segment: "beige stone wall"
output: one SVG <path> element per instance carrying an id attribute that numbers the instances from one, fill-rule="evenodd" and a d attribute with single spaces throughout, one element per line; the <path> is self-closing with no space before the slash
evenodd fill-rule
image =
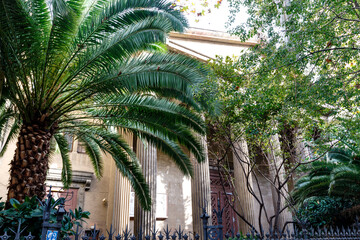
<path id="1" fill-rule="evenodd" d="M 104 155 L 104 173 L 102 178 L 98 179 L 93 175 L 91 181 L 90 189 L 85 192 L 85 184 L 77 183 L 73 183 L 70 187 L 78 189 L 78 203 L 77 205 L 91 212 L 90 218 L 85 225 L 85 228 L 89 228 L 95 224 L 100 228 L 104 230 L 109 220 L 108 215 L 113 210 L 109 208 L 108 202 L 111 197 L 113 186 L 113 181 L 111 181 L 114 166 L 113 161 L 110 157 Z M 15 143 L 11 143 L 3 157 L 0 158 L 0 196 L 5 201 L 7 194 L 7 187 L 9 176 L 9 164 L 14 154 L 15 148 Z M 73 171 L 94 172 L 90 161 L 86 154 L 76 152 L 77 146 L 76 140 L 73 145 L 73 152 L 70 153 Z M 50 163 L 50 168 L 61 170 L 62 166 L 61 158 L 59 153 L 54 153 L 51 158 Z M 53 180 L 51 180 L 46 183 L 53 186 L 55 190 L 62 188 L 61 182 Z"/>
<path id="2" fill-rule="evenodd" d="M 158 158 L 157 193 L 167 196 L 167 219 L 157 219 L 157 229 L 163 229 L 167 224 L 172 228 L 180 225 L 188 231 L 192 231 L 191 183 L 191 178 L 185 177 L 172 160 L 163 153 L 158 152 Z M 90 218 L 85 225 L 85 228 L 89 228 L 95 225 L 102 230 L 110 227 L 112 221 L 113 211 L 115 169 L 115 165 L 112 159 L 108 156 L 104 156 L 104 173 L 102 179 L 96 179 L 95 175 L 92 176 L 90 189 L 85 192 L 85 184 L 73 183 L 71 187 L 78 189 L 78 205 L 84 209 L 91 212 Z M 4 156 L 0 160 L 0 196 L 6 199 L 8 179 L 9 164 L 13 156 L 15 148 L 15 144 L 10 144 L 8 149 Z M 73 150 L 70 154 L 73 171 L 93 172 L 91 162 L 86 154 L 76 152 L 77 146 L 77 140 L 73 145 Z M 54 153 L 51 159 L 50 168 L 61 170 L 62 166 L 61 158 L 59 153 Z M 59 181 L 50 180 L 46 183 L 53 186 L 56 190 L 62 187 Z M 123 209 L 123 211 L 129 211 L 129 209 Z"/>
<path id="3" fill-rule="evenodd" d="M 158 162 L 157 193 L 167 194 L 167 198 L 168 218 L 164 220 L 157 220 L 157 228 L 160 229 L 165 228 L 167 224 L 171 227 L 176 227 L 180 225 L 187 230 L 192 231 L 192 224 L 191 191 L 191 180 L 189 177 L 185 177 L 172 160 L 163 153 L 159 152 L 158 155 Z"/>
<path id="4" fill-rule="evenodd" d="M 192 231 L 191 185 L 191 180 L 189 177 L 185 177 L 172 160 L 162 152 L 158 151 L 157 172 L 157 201 L 160 202 L 159 195 L 166 196 L 166 200 L 167 214 L 166 218 L 158 213 L 157 215 L 156 228 L 161 230 L 167 226 L 173 229 L 179 225 L 187 231 Z M 157 204 L 157 208 L 161 208 L 163 212 L 164 205 Z M 133 225 L 133 219 L 130 224 L 131 229 Z"/>
<path id="5" fill-rule="evenodd" d="M 10 167 L 9 165 L 15 153 L 16 141 L 11 142 L 13 143 L 9 143 L 8 148 L 3 157 L 0 157 L 0 198 L 1 196 L 2 200 L 6 200 L 7 196 L 7 188 L 9 180 L 9 171 Z"/>

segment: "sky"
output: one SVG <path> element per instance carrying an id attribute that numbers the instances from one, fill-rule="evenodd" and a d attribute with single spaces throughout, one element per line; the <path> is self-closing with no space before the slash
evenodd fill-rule
<path id="1" fill-rule="evenodd" d="M 186 15 L 188 18 L 190 27 L 202 28 L 206 29 L 226 32 L 229 29 L 226 29 L 225 25 L 228 19 L 229 14 L 229 9 L 227 1 L 222 1 L 221 6 L 218 8 L 211 7 L 211 13 L 206 12 L 205 16 L 197 17 L 195 13 L 188 12 Z M 195 0 L 192 2 L 185 0 L 180 0 L 185 2 L 185 4 L 189 5 L 190 9 L 193 8 L 198 10 L 204 8 L 199 5 L 203 1 Z M 246 13 L 246 9 L 242 9 L 238 16 L 236 20 L 236 24 L 244 23 L 247 20 L 248 16 Z M 216 1 L 214 0 L 209 0 L 209 6 L 213 6 Z"/>

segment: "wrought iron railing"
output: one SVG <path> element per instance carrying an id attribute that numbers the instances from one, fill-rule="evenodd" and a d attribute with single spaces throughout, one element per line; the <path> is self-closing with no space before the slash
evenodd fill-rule
<path id="1" fill-rule="evenodd" d="M 268 233 L 258 232 L 254 230 L 245 235 L 230 233 L 223 233 L 222 218 L 223 209 L 218 205 L 218 209 L 214 211 L 217 219 L 217 225 L 208 225 L 209 216 L 204 208 L 203 213 L 201 217 L 203 225 L 203 240 L 238 240 L 249 239 L 253 240 L 257 239 L 270 240 L 300 240 L 304 239 L 315 240 L 360 240 L 360 225 L 358 221 L 351 226 L 346 227 L 307 229 L 302 229 L 294 228 L 294 231 L 287 230 L 283 232 L 276 231 L 272 231 Z M 160 231 L 154 228 L 150 230 L 148 235 L 144 235 L 142 230 L 134 234 L 127 228 L 120 233 L 111 226 L 109 230 L 101 232 L 95 227 L 90 231 L 85 231 L 78 224 L 72 236 L 63 236 L 62 240 L 152 240 L 200 240 L 199 234 L 190 232 L 185 232 L 180 226 L 175 229 L 169 229 L 169 227 Z M 62 219 L 65 214 L 64 204 L 63 200 L 59 200 L 60 204 L 55 204 L 52 200 L 51 188 L 47 200 L 41 203 L 43 208 L 43 219 L 41 240 L 61 240 L 60 232 Z M 10 232 L 6 232 L 0 236 L 0 240 L 35 240 L 36 238 L 30 233 L 25 233 L 25 227 L 22 226 L 20 219 L 16 229 L 10 229 Z M 55 205 L 58 206 L 56 213 L 57 218 L 55 222 L 50 222 L 50 213 Z"/>

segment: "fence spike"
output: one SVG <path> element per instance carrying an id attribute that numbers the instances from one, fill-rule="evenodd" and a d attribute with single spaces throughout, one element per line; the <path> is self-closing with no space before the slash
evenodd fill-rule
<path id="1" fill-rule="evenodd" d="M 115 235 L 115 239 L 117 240 L 121 240 L 122 237 L 119 233 L 116 237 Z"/>
<path id="2" fill-rule="evenodd" d="M 179 225 L 179 230 L 175 230 L 178 235 L 178 239 L 181 240 L 182 238 L 182 237 L 184 230 L 181 230 L 181 225 Z"/>
<path id="3" fill-rule="evenodd" d="M 1 236 L 1 240 L 6 240 L 10 238 L 10 237 L 7 233 L 7 231 L 5 231 L 5 234 Z"/>
<path id="4" fill-rule="evenodd" d="M 232 226 L 230 230 L 231 236 L 233 239 L 235 237 L 235 233 L 234 226 Z"/>
<path id="5" fill-rule="evenodd" d="M 270 238 L 270 233 L 266 233 L 265 235 L 267 240 L 268 239 Z"/>
<path id="6" fill-rule="evenodd" d="M 96 224 L 94 224 L 94 228 L 91 232 L 92 238 L 92 240 L 95 240 L 97 235 L 96 228 Z"/>
<path id="7" fill-rule="evenodd" d="M 164 231 L 166 240 L 169 240 L 170 238 L 170 231 L 168 227 L 168 224 L 165 231 L 165 228 Z"/>
<path id="8" fill-rule="evenodd" d="M 253 239 L 255 235 L 255 229 L 253 227 L 251 230 L 251 235 Z"/>
<path id="9" fill-rule="evenodd" d="M 158 231 L 158 230 L 155 229 L 155 224 L 153 227 L 153 230 L 150 230 L 152 235 L 152 240 L 156 240 L 156 235 Z"/>
<path id="10" fill-rule="evenodd" d="M 129 238 L 130 232 L 127 224 L 124 232 L 123 230 L 123 232 L 124 240 L 128 240 Z"/>
<path id="11" fill-rule="evenodd" d="M 341 230 L 343 236 L 347 236 L 347 232 L 345 226 L 343 226 L 342 225 Z"/>
<path id="12" fill-rule="evenodd" d="M 145 240 L 150 240 L 151 236 L 147 234 L 145 237 Z"/>
<path id="13" fill-rule="evenodd" d="M 171 237 L 172 240 L 176 240 L 177 236 L 176 232 L 174 232 Z"/>
<path id="14" fill-rule="evenodd" d="M 351 235 L 351 231 L 349 226 L 347 226 L 346 233 L 349 235 Z"/>
<path id="15" fill-rule="evenodd" d="M 106 236 L 105 238 L 104 234 L 102 234 L 99 239 L 102 240 L 106 240 Z"/>
<path id="16" fill-rule="evenodd" d="M 165 237 L 162 235 L 162 232 L 160 230 L 158 237 L 159 240 L 161 240 Z"/>
<path id="17" fill-rule="evenodd" d="M 199 240 L 200 236 L 197 232 L 194 237 L 196 239 L 194 240 Z"/>
<path id="18" fill-rule="evenodd" d="M 65 240 L 71 240 L 71 238 L 67 235 L 62 239 Z"/>
<path id="19" fill-rule="evenodd" d="M 82 240 L 89 240 L 89 237 L 85 235 L 86 236 L 82 236 Z"/>
<path id="20" fill-rule="evenodd" d="M 23 238 L 26 240 L 32 240 L 36 237 L 34 235 L 33 237 L 30 231 L 28 235 Z"/>
<path id="21" fill-rule="evenodd" d="M 185 233 L 183 236 L 184 240 L 188 240 L 188 235 Z"/>
<path id="22" fill-rule="evenodd" d="M 77 225 L 76 231 L 74 235 L 75 236 L 75 240 L 78 240 L 80 235 L 81 235 L 82 231 L 81 229 L 79 232 L 79 225 Z"/>
<path id="23" fill-rule="evenodd" d="M 229 238 L 230 237 L 228 231 L 225 235 L 225 239 L 228 240 Z"/>
<path id="24" fill-rule="evenodd" d="M 113 231 L 113 226 L 111 223 L 110 228 L 110 230 L 108 230 L 110 231 L 106 230 L 108 234 L 108 240 L 112 240 L 113 236 L 114 232 L 115 234 L 115 228 Z"/>
<path id="25" fill-rule="evenodd" d="M 336 226 L 335 233 L 335 235 L 339 235 L 340 231 L 338 226 Z"/>

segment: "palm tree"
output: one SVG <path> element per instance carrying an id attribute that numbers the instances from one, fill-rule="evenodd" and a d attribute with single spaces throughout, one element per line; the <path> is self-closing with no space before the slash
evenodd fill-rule
<path id="1" fill-rule="evenodd" d="M 53 141 L 59 147 L 63 162 L 62 178 L 64 186 L 68 187 L 71 181 L 71 171 L 66 140 L 64 134 L 70 134 L 83 143 L 93 165 L 96 176 L 101 177 L 103 168 L 101 156 L 102 152 L 111 154 L 118 168 L 130 181 L 145 210 L 150 208 L 149 191 L 134 153 L 115 129 L 121 128 L 154 145 L 172 158 L 183 172 L 192 175 L 192 164 L 180 146 L 185 146 L 201 162 L 204 158 L 203 149 L 195 134 L 204 134 L 204 125 L 198 113 L 202 108 L 193 100 L 192 85 L 203 80 L 206 72 L 197 61 L 184 56 L 166 52 L 164 48 L 165 38 L 170 31 L 183 31 L 186 24 L 184 17 L 166 0 L 1 0 L 0 13 L 0 77 L 1 83 L 0 112 L 0 135 L 4 144 L 2 154 L 13 137 L 17 137 L 17 148 L 10 166 L 10 180 L 8 188 L 8 199 L 15 198 L 21 201 L 26 195 L 43 197 L 45 193 L 45 184 L 49 155 L 52 151 Z"/>
<path id="2" fill-rule="evenodd" d="M 345 199 L 356 200 L 356 201 L 360 200 L 360 156 L 353 152 L 354 151 L 335 148 L 328 152 L 325 159 L 321 161 L 316 161 L 306 168 L 307 173 L 304 177 L 299 178 L 295 185 L 293 196 L 296 203 L 301 204 L 307 199 L 311 197 L 331 196 L 338 197 Z"/>

